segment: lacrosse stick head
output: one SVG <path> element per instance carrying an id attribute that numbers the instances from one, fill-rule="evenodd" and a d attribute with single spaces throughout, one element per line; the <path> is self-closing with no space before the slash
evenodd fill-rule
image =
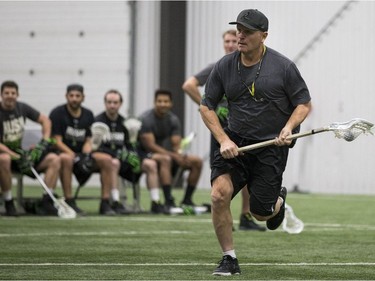
<path id="1" fill-rule="evenodd" d="M 285 204 L 285 215 L 282 226 L 284 231 L 290 234 L 298 234 L 302 232 L 304 228 L 304 224 L 301 220 L 296 217 L 291 206 L 287 204 Z"/>
<path id="2" fill-rule="evenodd" d="M 93 150 L 94 150 L 98 149 L 102 142 L 109 141 L 110 139 L 110 130 L 107 124 L 106 124 L 102 122 L 94 122 L 91 127 L 92 137 L 92 146 Z"/>
<path id="3" fill-rule="evenodd" d="M 65 202 L 64 198 L 59 198 L 55 204 L 54 204 L 58 211 L 58 215 L 60 218 L 67 219 L 72 219 L 77 217 L 77 213 Z"/>
<path id="4" fill-rule="evenodd" d="M 195 132 L 191 132 L 190 134 L 181 140 L 180 146 L 180 150 L 179 150 L 181 153 L 185 152 L 189 149 L 190 145 L 195 137 L 196 136 Z"/>
<path id="5" fill-rule="evenodd" d="M 124 121 L 124 125 L 127 129 L 129 133 L 129 138 L 131 143 L 134 144 L 136 143 L 138 136 L 139 130 L 141 129 L 142 123 L 141 121 L 135 118 L 129 118 Z"/>
<path id="6" fill-rule="evenodd" d="M 364 119 L 359 118 L 355 118 L 347 122 L 341 122 L 343 123 L 336 122 L 329 125 L 329 130 L 333 131 L 334 132 L 336 137 L 340 139 L 343 139 L 349 142 L 350 142 L 356 139 L 359 135 L 364 134 L 374 134 L 374 124 Z"/>

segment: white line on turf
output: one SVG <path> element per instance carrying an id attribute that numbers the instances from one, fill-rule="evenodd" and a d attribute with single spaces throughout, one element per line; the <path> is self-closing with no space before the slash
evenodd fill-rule
<path id="1" fill-rule="evenodd" d="M 72 232 L 53 232 L 21 233 L 0 233 L 0 238 L 15 237 L 29 237 L 56 236 L 115 236 L 119 235 L 124 236 L 147 235 L 153 236 L 156 235 L 177 235 L 186 234 L 193 235 L 212 234 L 214 230 L 202 231 L 182 231 L 174 230 L 154 231 L 112 231 Z M 347 230 L 366 231 L 375 231 L 375 226 L 365 225 L 350 225 L 328 224 L 305 224 L 305 228 L 304 232 L 315 232 L 330 231 L 330 232 Z M 278 228 L 277 232 L 282 232 L 282 230 Z M 246 233 L 245 231 L 242 233 Z"/>
<path id="2" fill-rule="evenodd" d="M 86 232 L 63 232 L 29 233 L 23 233 L 1 234 L 0 232 L 0 237 L 16 237 L 49 236 L 53 235 L 54 236 L 103 236 L 126 235 L 130 235 L 128 236 L 135 235 L 174 235 L 189 234 L 193 234 L 197 232 L 189 231 L 177 231 L 171 230 L 169 231 L 113 231 L 108 231 Z M 199 232 L 199 234 L 203 234 L 205 232 Z M 213 233 L 211 231 L 206 233 Z"/>
<path id="3" fill-rule="evenodd" d="M 201 218 L 197 217 L 177 216 L 164 217 L 146 216 L 136 216 L 130 217 L 126 216 L 118 217 L 106 217 L 98 216 L 84 217 L 80 217 L 74 220 L 61 220 L 61 218 L 55 217 L 27 217 L 27 220 L 35 219 L 39 221 L 45 220 L 47 221 L 54 220 L 63 222 L 73 223 L 75 222 L 80 223 L 83 221 L 122 221 L 145 222 L 165 222 L 188 223 L 197 223 L 212 224 L 211 219 Z M 346 224 L 324 223 L 312 223 L 304 222 L 305 226 L 309 227 L 324 228 L 350 229 L 363 230 L 375 230 L 375 225 L 353 224 Z M 233 220 L 234 224 L 238 224 L 240 222 L 237 220 Z M 14 219 L 19 221 L 19 218 Z M 4 218 L 7 219 L 13 219 L 11 218 Z"/>
<path id="4" fill-rule="evenodd" d="M 129 263 L 0 263 L 0 266 L 211 266 L 217 264 L 211 263 L 137 263 L 133 264 Z M 303 262 L 299 263 L 240 263 L 241 266 L 375 266 L 375 262 L 360 262 L 334 263 L 336 262 L 330 263 L 321 262 L 319 263 L 308 263 Z"/>

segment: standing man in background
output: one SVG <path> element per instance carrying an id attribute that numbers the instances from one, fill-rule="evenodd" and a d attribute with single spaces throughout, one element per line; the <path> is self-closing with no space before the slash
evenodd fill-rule
<path id="1" fill-rule="evenodd" d="M 187 79 L 184 83 L 182 87 L 185 93 L 189 95 L 192 100 L 199 105 L 200 105 L 202 98 L 200 93 L 199 88 L 205 85 L 210 73 L 214 67 L 215 63 L 212 63 L 202 70 L 193 76 Z M 242 196 L 242 209 L 241 211 L 239 229 L 242 230 L 252 230 L 265 231 L 266 228 L 255 223 L 250 213 L 250 207 L 249 203 L 250 197 L 247 189 L 243 188 L 241 192 Z M 231 29 L 224 32 L 222 37 L 223 39 L 223 46 L 225 54 L 229 54 L 237 50 L 237 38 L 235 29 Z M 218 117 L 223 128 L 227 126 L 227 117 L 228 111 L 226 98 L 224 97 L 215 110 Z M 216 140 L 211 134 L 210 157 L 210 166 L 213 160 L 213 156 Z"/>
<path id="2" fill-rule="evenodd" d="M 301 124 L 309 113 L 311 106 L 309 91 L 295 64 L 287 58 L 264 44 L 268 34 L 268 18 L 256 9 L 249 9 L 241 12 L 233 24 L 237 24 L 238 50 L 224 57 L 216 63 L 207 82 L 200 108 L 200 112 L 204 122 L 214 136 L 218 143 L 211 168 L 211 181 L 212 219 L 216 235 L 222 251 L 222 259 L 212 275 L 229 275 L 241 273 L 234 247 L 232 229 L 233 222 L 230 207 L 231 199 L 246 185 L 250 195 L 250 211 L 257 220 L 266 222 L 268 230 L 276 230 L 284 220 L 287 191 L 281 184 L 288 157 L 289 147 L 293 143 L 286 138 L 293 133 L 298 132 Z M 225 94 L 227 98 L 229 111 L 228 126 L 223 129 L 215 110 Z M 238 148 L 274 138 L 274 145 L 242 153 L 238 153 Z"/>

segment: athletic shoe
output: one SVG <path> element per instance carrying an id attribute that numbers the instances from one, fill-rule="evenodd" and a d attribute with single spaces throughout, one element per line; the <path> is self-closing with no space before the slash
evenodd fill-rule
<path id="1" fill-rule="evenodd" d="M 77 206 L 76 202 L 74 198 L 68 198 L 70 199 L 65 199 L 65 201 L 78 215 L 83 216 L 85 215 L 85 212 Z"/>
<path id="2" fill-rule="evenodd" d="M 58 211 L 56 207 L 55 208 L 54 203 L 50 196 L 48 194 L 44 194 L 42 198 L 41 205 L 41 207 L 45 215 L 52 216 L 56 216 L 58 215 Z M 54 194 L 55 198 L 57 198 L 57 196 L 58 195 Z"/>
<path id="3" fill-rule="evenodd" d="M 112 208 L 116 214 L 123 215 L 132 213 L 130 211 L 126 209 L 124 205 L 118 201 L 116 201 L 112 203 Z"/>
<path id="4" fill-rule="evenodd" d="M 241 271 L 238 263 L 238 259 L 236 258 L 234 258 L 229 255 L 225 255 L 219 263 L 219 264 L 212 274 L 212 275 L 223 276 L 237 275 L 241 274 Z"/>
<path id="5" fill-rule="evenodd" d="M 240 219 L 239 229 L 241 230 L 252 231 L 266 231 L 266 228 L 255 223 L 250 213 L 245 213 L 247 214 L 241 214 Z"/>
<path id="6" fill-rule="evenodd" d="M 173 197 L 165 201 L 164 210 L 164 214 L 170 215 L 171 213 L 171 209 L 177 208 L 176 207 L 176 205 Z"/>
<path id="7" fill-rule="evenodd" d="M 171 198 L 167 200 L 166 199 L 165 206 L 170 207 L 176 207 L 176 205 L 173 197 Z"/>
<path id="8" fill-rule="evenodd" d="M 152 201 L 151 204 L 151 213 L 156 214 L 164 213 L 165 211 L 165 207 L 164 205 L 159 202 L 161 201 Z"/>
<path id="9" fill-rule="evenodd" d="M 181 202 L 181 206 L 193 206 L 191 207 L 196 206 L 191 199 L 186 199 Z"/>
<path id="10" fill-rule="evenodd" d="M 267 220 L 266 224 L 268 229 L 272 230 L 276 230 L 282 223 L 284 219 L 285 215 L 285 205 L 287 193 L 287 189 L 285 187 L 281 187 L 280 193 L 280 197 L 283 199 L 283 203 L 278 213 L 273 217 L 268 220 Z"/>
<path id="11" fill-rule="evenodd" d="M 5 215 L 8 216 L 18 216 L 18 214 L 14 204 L 14 200 L 12 199 L 10 200 L 4 201 L 5 203 L 5 212 L 6 210 Z"/>
<path id="12" fill-rule="evenodd" d="M 108 199 L 102 199 L 100 205 L 99 214 L 103 215 L 110 216 L 116 215 L 116 213 L 111 207 Z"/>

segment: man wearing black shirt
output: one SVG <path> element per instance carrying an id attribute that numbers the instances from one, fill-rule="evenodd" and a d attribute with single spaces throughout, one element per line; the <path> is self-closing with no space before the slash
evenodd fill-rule
<path id="1" fill-rule="evenodd" d="M 52 135 L 57 141 L 56 145 L 60 153 L 61 165 L 61 169 L 60 178 L 62 183 L 65 199 L 68 204 L 79 213 L 82 214 L 82 210 L 78 208 L 72 194 L 72 174 L 81 164 L 88 173 L 96 171 L 100 172 L 102 186 L 101 191 L 101 201 L 99 213 L 103 215 L 114 215 L 115 213 L 111 207 L 109 202 L 110 192 L 112 185 L 112 175 L 113 171 L 111 157 L 107 154 L 98 152 L 92 153 L 91 140 L 91 132 L 90 127 L 94 121 L 94 117 L 92 111 L 82 106 L 85 97 L 83 86 L 76 84 L 72 84 L 67 87 L 66 96 L 67 103 L 63 105 L 58 106 L 50 112 L 50 117 L 52 124 Z M 80 175 L 76 171 L 75 176 L 80 182 Z"/>
<path id="2" fill-rule="evenodd" d="M 123 99 L 119 91 L 112 89 L 107 92 L 104 97 L 105 111 L 95 117 L 95 121 L 104 123 L 110 128 L 110 138 L 102 143 L 98 150 L 112 155 L 114 161 L 119 163 L 119 175 L 124 178 L 130 181 L 137 181 L 143 172 L 146 174 L 146 181 L 147 187 L 150 193 L 151 201 L 151 212 L 156 214 L 165 212 L 164 207 L 161 203 L 159 195 L 159 184 L 165 182 L 165 170 L 169 172 L 170 168 L 170 162 L 169 158 L 161 154 L 148 154 L 139 148 L 138 141 L 131 143 L 130 140 L 129 132 L 125 125 L 125 118 L 118 112 L 122 105 Z M 119 193 L 116 182 L 118 177 L 115 176 L 114 181 L 115 183 L 112 189 L 112 201 L 119 201 Z"/>
<path id="3" fill-rule="evenodd" d="M 45 174 L 44 180 L 47 186 L 53 191 L 57 183 L 60 166 L 60 159 L 55 153 L 51 153 L 47 150 L 50 144 L 51 122 L 48 117 L 27 104 L 17 101 L 19 95 L 17 82 L 12 81 L 4 81 L 1 86 L 0 119 L 0 184 L 5 202 L 6 215 L 12 216 L 16 216 L 17 212 L 14 205 L 11 192 L 12 180 L 12 171 L 22 173 L 34 177 L 29 166 L 34 166 L 37 171 Z M 29 119 L 42 125 L 42 141 L 33 148 L 30 154 L 21 148 L 26 120 Z M 42 200 L 42 206 L 47 215 L 57 215 L 57 210 L 53 205 L 51 198 L 46 193 Z"/>

